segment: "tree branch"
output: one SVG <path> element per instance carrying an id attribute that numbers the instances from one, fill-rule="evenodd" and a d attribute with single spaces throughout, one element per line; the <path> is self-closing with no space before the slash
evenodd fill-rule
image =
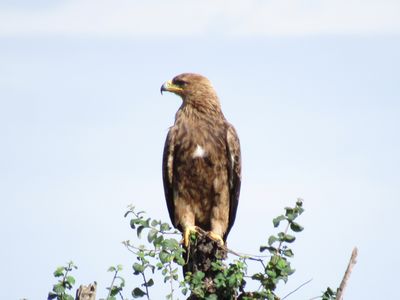
<path id="1" fill-rule="evenodd" d="M 96 296 L 97 284 L 95 281 L 93 284 L 89 284 L 88 286 L 81 285 L 76 292 L 76 296 L 75 300 L 95 300 Z"/>
<path id="2" fill-rule="evenodd" d="M 309 280 L 305 282 L 289 293 L 282 298 L 280 299 L 283 300 L 287 298 L 294 293 L 304 286 L 311 282 L 314 279 L 309 279 Z"/>
<path id="3" fill-rule="evenodd" d="M 355 247 L 352 252 L 352 254 L 346 270 L 340 285 L 337 292 L 336 299 L 337 300 L 342 300 L 343 298 L 344 291 L 346 287 L 353 268 L 357 261 L 356 260 L 358 254 L 358 250 L 357 247 Z"/>

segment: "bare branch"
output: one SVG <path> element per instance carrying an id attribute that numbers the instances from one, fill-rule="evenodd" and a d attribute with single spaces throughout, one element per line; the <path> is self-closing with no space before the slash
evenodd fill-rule
<path id="1" fill-rule="evenodd" d="M 93 284 L 89 284 L 88 286 L 81 285 L 78 289 L 76 293 L 76 297 L 75 300 L 95 300 L 96 296 L 97 284 L 95 281 Z"/>
<path id="2" fill-rule="evenodd" d="M 311 282 L 314 279 L 309 279 L 309 280 L 305 282 L 299 286 L 294 290 L 289 293 L 282 298 L 281 299 L 283 300 L 287 298 L 294 293 L 304 286 Z"/>
<path id="3" fill-rule="evenodd" d="M 355 247 L 352 252 L 352 254 L 346 270 L 340 285 L 337 292 L 336 299 L 338 300 L 342 300 L 343 298 L 344 291 L 347 285 L 347 281 L 348 281 L 351 274 L 353 268 L 356 263 L 356 259 L 358 254 L 358 250 L 357 247 Z"/>

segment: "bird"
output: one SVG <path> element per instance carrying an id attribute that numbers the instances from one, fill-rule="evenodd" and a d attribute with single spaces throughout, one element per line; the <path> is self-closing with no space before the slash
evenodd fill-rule
<path id="1" fill-rule="evenodd" d="M 199 228 L 207 233 L 208 237 L 223 247 L 226 243 L 227 237 L 235 221 L 239 200 L 241 181 L 241 154 L 239 138 L 235 129 L 226 119 L 221 109 L 220 101 L 210 81 L 202 75 L 193 73 L 183 73 L 164 83 L 161 87 L 161 93 L 168 92 L 178 95 L 182 99 L 182 103 L 175 115 L 175 123 L 169 129 L 164 146 L 162 168 L 162 173 L 164 192 L 170 218 L 174 226 L 182 232 L 183 238 L 182 242 L 186 248 L 190 245 L 190 234 L 199 232 Z"/>

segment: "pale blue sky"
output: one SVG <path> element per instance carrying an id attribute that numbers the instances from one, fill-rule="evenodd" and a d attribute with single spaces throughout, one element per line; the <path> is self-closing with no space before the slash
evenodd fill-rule
<path id="1" fill-rule="evenodd" d="M 210 78 L 219 94 L 225 115 L 235 126 L 241 139 L 243 160 L 243 185 L 236 223 L 228 239 L 229 247 L 240 252 L 255 253 L 273 231 L 270 220 L 299 197 L 304 198 L 306 212 L 299 221 L 306 227 L 294 245 L 296 273 L 282 289 L 283 295 L 310 278 L 315 280 L 289 299 L 310 299 L 328 286 L 336 287 L 339 283 L 353 247 L 358 245 L 360 254 L 346 293 L 347 299 L 396 299 L 397 270 L 400 266 L 397 215 L 400 208 L 400 142 L 398 136 L 400 125 L 400 25 L 391 15 L 400 7 L 395 1 L 369 1 L 356 11 L 357 1 L 346 2 L 338 1 L 337 6 L 296 4 L 292 1 L 269 2 L 272 7 L 259 1 L 234 1 L 229 7 L 223 0 L 196 8 L 175 0 L 168 8 L 156 0 L 147 6 L 134 1 L 119 0 L 115 2 L 71 1 L 41 1 L 40 6 L 32 6 L 25 0 L 16 5 L 6 1 L 0 5 L 0 115 L 0 198 L 3 204 L 0 225 L 2 267 L 0 273 L 2 285 L 7 286 L 2 295 L 5 299 L 44 299 L 54 282 L 52 272 L 59 265 L 72 260 L 80 267 L 75 274 L 79 284 L 97 280 L 101 298 L 106 295 L 105 287 L 111 278 L 106 269 L 113 264 L 124 263 L 126 279 L 133 281 L 130 266 L 134 259 L 119 242 L 135 237 L 123 216 L 126 206 L 132 203 L 157 218 L 168 219 L 161 183 L 161 156 L 165 136 L 180 102 L 179 98 L 171 94 L 159 95 L 159 88 L 163 82 L 182 72 L 198 72 Z M 183 18 L 181 27 L 175 14 L 180 8 L 192 12 L 193 21 Z M 143 24 L 140 28 L 128 16 L 140 10 Z M 266 18 L 274 14 L 282 17 L 282 23 Z M 159 299 L 163 292 L 153 293 L 153 299 Z M 90 20 L 103 26 L 87 26 Z M 87 13 L 88 18 L 73 18 Z"/>

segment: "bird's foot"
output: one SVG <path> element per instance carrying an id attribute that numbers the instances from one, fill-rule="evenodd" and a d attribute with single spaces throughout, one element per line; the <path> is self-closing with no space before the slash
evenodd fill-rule
<path id="1" fill-rule="evenodd" d="M 189 246 L 190 240 L 190 235 L 193 233 L 198 233 L 197 227 L 195 226 L 187 226 L 184 230 L 183 236 L 183 240 L 182 242 L 186 248 Z"/>
<path id="2" fill-rule="evenodd" d="M 224 246 L 224 242 L 222 237 L 219 235 L 211 231 L 209 232 L 208 232 L 207 236 L 212 240 L 216 242 L 221 246 Z"/>

